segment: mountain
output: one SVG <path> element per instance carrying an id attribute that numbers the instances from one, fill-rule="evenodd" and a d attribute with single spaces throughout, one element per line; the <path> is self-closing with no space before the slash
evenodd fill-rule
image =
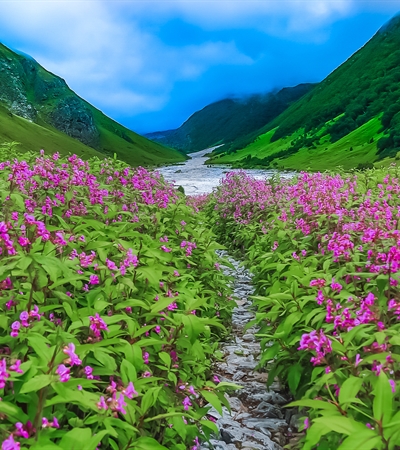
<path id="1" fill-rule="evenodd" d="M 223 155 L 215 155 L 210 162 L 219 163 L 234 163 L 239 166 L 260 165 L 280 168 L 303 169 L 327 169 L 341 164 L 344 168 L 368 166 L 387 157 L 395 158 L 400 148 L 400 18 L 398 14 L 380 29 L 366 44 L 313 89 L 255 133 L 249 134 L 242 140 L 244 144 L 238 151 L 231 149 Z"/>
<path id="2" fill-rule="evenodd" d="M 187 158 L 177 151 L 152 142 L 128 129 L 113 120 L 74 93 L 63 79 L 49 72 L 27 55 L 15 52 L 0 43 L 0 142 L 19 141 L 25 150 L 38 150 L 42 148 L 49 152 L 72 153 L 88 157 L 95 155 L 100 157 L 111 156 L 116 153 L 118 158 L 132 165 L 150 165 L 181 161 Z"/>
<path id="3" fill-rule="evenodd" d="M 239 99 L 231 98 L 218 101 L 207 106 L 201 110 L 196 112 L 178 129 L 145 134 L 148 138 L 173 148 L 181 150 L 187 153 L 196 151 L 222 144 L 230 145 L 234 140 L 240 147 L 240 139 L 244 136 L 259 129 L 268 123 L 283 111 L 292 103 L 311 90 L 314 85 L 310 84 L 302 84 L 295 87 L 283 89 L 279 91 L 266 94 L 258 94 Z"/>

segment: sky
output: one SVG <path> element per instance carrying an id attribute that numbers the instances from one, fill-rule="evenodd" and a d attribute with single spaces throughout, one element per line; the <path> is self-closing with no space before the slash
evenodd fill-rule
<path id="1" fill-rule="evenodd" d="M 29 54 L 48 70 L 62 77 L 75 92 L 111 117 L 134 131 L 142 133 L 177 128 L 194 112 L 215 101 L 229 97 L 240 97 L 306 82 L 319 82 L 367 42 L 386 21 L 400 11 L 400 0 L 173 0 L 114 0 L 110 1 L 96 0 L 0 0 L 0 42 L 11 48 Z"/>

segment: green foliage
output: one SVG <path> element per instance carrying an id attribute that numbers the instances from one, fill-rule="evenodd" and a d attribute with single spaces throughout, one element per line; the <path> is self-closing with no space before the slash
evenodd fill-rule
<path id="1" fill-rule="evenodd" d="M 0 184 L 3 205 L 0 222 L 0 441 L 20 441 L 23 448 L 96 449 L 180 449 L 195 448 L 198 437 L 206 440 L 216 426 L 206 418 L 208 401 L 217 408 L 226 403 L 224 391 L 235 386 L 228 384 L 215 385 L 210 361 L 218 346 L 218 340 L 230 330 L 223 325 L 228 323 L 234 303 L 224 275 L 218 268 L 215 250 L 221 247 L 205 224 L 205 217 L 186 205 L 186 199 L 158 176 L 141 168 L 135 170 L 117 160 L 92 160 L 85 162 L 74 156 L 63 158 L 26 154 L 17 161 L 0 163 Z"/>
<path id="2" fill-rule="evenodd" d="M 268 385 L 277 377 L 288 386 L 296 400 L 290 406 L 299 407 L 307 416 L 305 422 L 306 434 L 298 448 L 394 450 L 400 446 L 399 381 L 400 346 L 399 327 L 400 301 L 398 287 L 400 280 L 399 264 L 398 217 L 399 168 L 392 167 L 387 170 L 366 170 L 349 174 L 300 174 L 297 179 L 286 181 L 275 179 L 257 182 L 244 174 L 228 174 L 204 208 L 220 241 L 246 258 L 257 290 L 253 300 L 257 308 L 256 320 L 250 324 L 260 327 L 257 335 L 261 340 L 262 351 L 260 365 L 268 371 Z"/>

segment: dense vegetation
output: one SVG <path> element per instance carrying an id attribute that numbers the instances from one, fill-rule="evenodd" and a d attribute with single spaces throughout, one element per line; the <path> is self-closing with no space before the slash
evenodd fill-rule
<path id="1" fill-rule="evenodd" d="M 399 211 L 400 173 L 397 167 L 386 170 L 372 170 L 351 174 L 301 174 L 292 181 L 275 180 L 257 181 L 244 174 L 228 174 L 216 191 L 206 199 L 200 200 L 220 241 L 246 257 L 253 273 L 257 289 L 255 303 L 258 307 L 257 322 L 263 349 L 261 364 L 268 368 L 268 382 L 273 383 L 275 375 L 286 383 L 297 400 L 293 403 L 305 411 L 304 427 L 307 431 L 305 438 L 298 446 L 303 449 L 378 450 L 400 448 L 400 388 L 400 342 L 399 335 L 400 299 L 399 295 L 400 269 Z"/>
<path id="2" fill-rule="evenodd" d="M 0 227 L 0 437 L 3 450 L 34 449 L 115 449 L 160 450 L 164 449 L 199 450 L 199 439 L 205 439 L 217 426 L 206 417 L 208 402 L 221 411 L 221 404 L 228 405 L 223 393 L 230 385 L 218 381 L 211 371 L 210 360 L 217 350 L 218 340 L 226 331 L 222 323 L 228 323 L 233 305 L 226 278 L 220 270 L 215 250 L 219 248 L 205 224 L 203 217 L 186 204 L 186 199 L 159 176 L 142 168 L 134 169 L 121 162 L 94 158 L 86 162 L 75 155 L 63 158 L 58 154 L 48 157 L 28 154 L 10 161 L 2 155 L 0 166 L 1 208 Z"/>
<path id="3" fill-rule="evenodd" d="M 0 143 L 7 141 L 21 142 L 26 150 L 37 151 L 42 148 L 49 152 L 57 151 L 64 155 L 71 151 L 85 158 L 96 155 L 100 157 L 118 155 L 119 159 L 123 160 L 134 166 L 163 164 L 185 160 L 185 156 L 174 150 L 166 148 L 145 138 L 122 126 L 76 95 L 67 85 L 64 80 L 49 72 L 32 59 L 24 55 L 17 54 L 0 43 Z"/>
<path id="4" fill-rule="evenodd" d="M 242 139 L 249 134 L 259 129 L 276 117 L 292 103 L 311 90 L 314 85 L 310 84 L 301 84 L 292 88 L 285 88 L 279 91 L 262 95 L 260 94 L 240 99 L 225 99 L 211 104 L 193 114 L 179 129 L 147 134 L 149 138 L 161 143 L 187 152 L 191 152 L 222 144 L 227 144 L 218 151 L 222 151 L 228 147 L 234 149 L 243 148 Z"/>

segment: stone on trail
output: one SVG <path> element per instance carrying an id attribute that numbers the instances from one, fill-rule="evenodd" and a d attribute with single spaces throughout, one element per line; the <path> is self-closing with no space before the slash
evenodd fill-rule
<path id="1" fill-rule="evenodd" d="M 282 387 L 278 382 L 274 382 L 269 390 L 265 389 L 268 373 L 256 371 L 261 351 L 260 344 L 255 336 L 258 328 L 252 327 L 245 330 L 245 326 L 255 318 L 255 311 L 249 298 L 254 292 L 251 283 L 251 274 L 237 261 L 232 258 L 228 257 L 230 263 L 234 266 L 235 270 L 221 265 L 222 270 L 234 278 L 233 288 L 235 297 L 240 299 L 233 311 L 232 322 L 232 335 L 229 341 L 221 345 L 221 349 L 224 355 L 224 360 L 215 364 L 214 370 L 221 380 L 233 382 L 240 385 L 243 389 L 231 392 L 226 396 L 230 405 L 231 412 L 224 406 L 221 415 L 212 407 L 207 414 L 216 419 L 216 424 L 219 430 L 219 436 L 207 443 L 203 444 L 201 449 L 228 450 L 240 449 L 245 450 L 281 450 L 288 441 L 289 422 L 293 422 L 292 415 L 281 407 L 291 400 L 284 396 Z M 220 251 L 220 256 L 227 257 L 227 252 Z"/>

